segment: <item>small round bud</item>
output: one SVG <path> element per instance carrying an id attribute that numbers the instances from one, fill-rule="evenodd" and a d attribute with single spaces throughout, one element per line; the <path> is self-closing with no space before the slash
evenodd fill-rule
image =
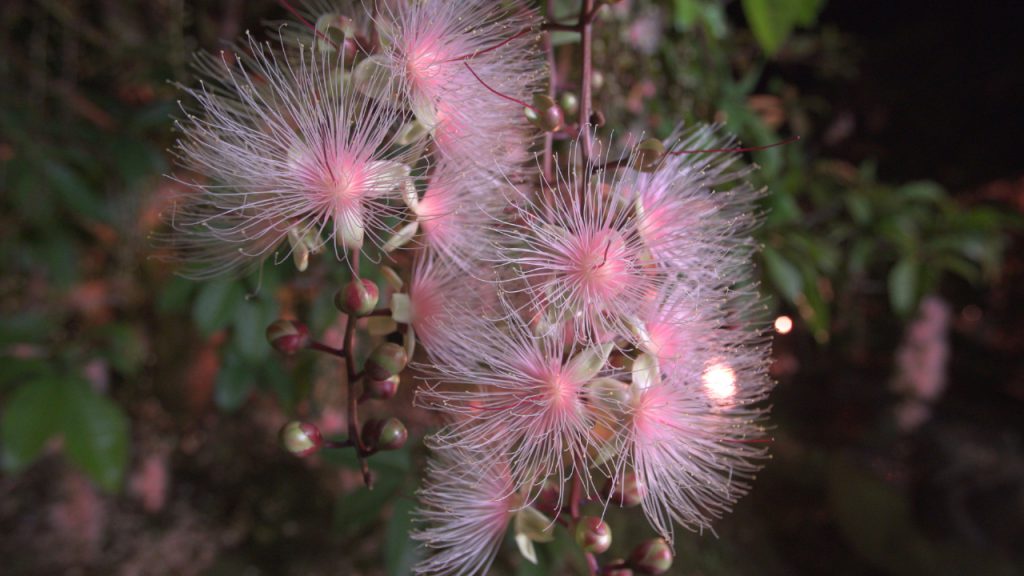
<path id="1" fill-rule="evenodd" d="M 291 421 L 284 425 L 279 433 L 279 437 L 282 444 L 288 452 L 300 457 L 305 457 L 318 451 L 323 443 L 323 438 L 318 428 L 312 424 L 296 421 Z"/>
<path id="2" fill-rule="evenodd" d="M 575 535 L 576 541 L 584 551 L 597 554 L 603 553 L 611 546 L 612 540 L 612 534 L 610 526 L 599 517 L 589 516 L 585 516 L 580 519 L 576 527 Z"/>
<path id="3" fill-rule="evenodd" d="M 634 569 L 643 574 L 658 575 L 666 573 L 673 564 L 673 554 L 670 545 L 663 538 L 656 538 L 647 541 L 636 547 L 631 555 L 629 563 Z"/>
<path id="4" fill-rule="evenodd" d="M 383 343 L 376 348 L 371 354 L 366 363 L 366 374 L 372 380 L 385 380 L 401 372 L 405 367 L 408 361 L 407 354 L 404 347 L 398 344 L 392 343 Z"/>
<path id="5" fill-rule="evenodd" d="M 592 73 L 591 83 L 592 81 L 592 89 L 596 91 L 601 89 L 604 85 L 605 78 L 602 72 L 595 70 Z"/>
<path id="6" fill-rule="evenodd" d="M 664 144 L 659 140 L 651 138 L 643 141 L 637 146 L 636 166 L 638 170 L 645 172 L 650 172 L 657 168 L 662 159 L 665 155 L 666 151 Z"/>
<path id="7" fill-rule="evenodd" d="M 402 422 L 398 419 L 393 417 L 386 420 L 370 420 L 365 423 L 363 429 L 364 441 L 369 445 L 379 450 L 396 450 L 402 448 L 406 442 L 408 437 L 408 431 Z"/>
<path id="8" fill-rule="evenodd" d="M 542 130 L 549 132 L 555 132 L 561 129 L 564 124 L 564 113 L 560 106 L 548 95 L 539 93 L 533 95 L 533 108 L 524 108 L 524 113 L 530 122 Z"/>
<path id="9" fill-rule="evenodd" d="M 561 94 L 559 98 L 559 103 L 565 114 L 569 116 L 574 116 L 578 113 L 579 107 L 579 101 L 578 97 L 574 92 L 566 91 Z"/>
<path id="10" fill-rule="evenodd" d="M 634 574 L 633 570 L 623 565 L 624 561 L 619 559 L 612 562 L 610 565 L 616 567 L 609 568 L 605 568 L 601 574 L 604 576 L 633 576 Z"/>
<path id="11" fill-rule="evenodd" d="M 335 306 L 341 311 L 354 316 L 364 316 L 371 313 L 377 305 L 379 297 L 379 290 L 375 283 L 366 279 L 354 279 L 342 287 L 336 294 L 334 300 Z"/>
<path id="12" fill-rule="evenodd" d="M 365 385 L 364 393 L 367 398 L 378 400 L 387 400 L 393 398 L 397 393 L 400 381 L 400 376 L 396 374 L 384 380 L 368 380 Z"/>
<path id="13" fill-rule="evenodd" d="M 292 355 L 309 345 L 310 341 L 308 333 L 308 328 L 302 323 L 291 320 L 279 319 L 270 324 L 266 330 L 266 337 L 271 346 L 278 351 L 286 355 Z"/>
<path id="14" fill-rule="evenodd" d="M 639 481 L 635 472 L 628 472 L 622 478 L 614 479 L 609 479 L 604 488 L 604 494 L 612 504 L 624 507 L 634 507 L 640 505 L 645 495 L 643 488 Z"/>

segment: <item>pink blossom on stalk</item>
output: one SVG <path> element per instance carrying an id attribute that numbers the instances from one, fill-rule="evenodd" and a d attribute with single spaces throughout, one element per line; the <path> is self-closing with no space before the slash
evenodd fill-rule
<path id="1" fill-rule="evenodd" d="M 417 219 L 425 247 L 463 270 L 470 271 L 486 253 L 494 249 L 496 237 L 494 225 L 504 206 L 502 188 L 508 187 L 507 183 L 498 177 L 460 166 L 443 160 L 430 177 L 423 196 L 417 200 L 411 208 Z"/>
<path id="2" fill-rule="evenodd" d="M 528 157 L 526 152 L 533 133 L 523 116 L 523 106 L 514 102 L 529 100 L 543 72 L 543 57 L 537 46 L 536 31 L 540 22 L 539 15 L 522 0 L 495 2 L 491 0 L 468 0 L 462 3 L 443 0 L 424 0 L 402 3 L 382 17 L 391 20 L 379 28 L 392 46 L 382 62 L 404 80 L 406 99 L 419 122 L 430 130 L 439 151 L 443 157 L 477 165 L 483 169 L 511 176 Z"/>
<path id="3" fill-rule="evenodd" d="M 333 243 L 335 251 L 360 250 L 366 237 L 378 244 L 384 219 L 402 214 L 395 202 L 414 184 L 408 165 L 418 151 L 407 148 L 394 152 L 392 130 L 401 112 L 387 103 L 367 101 L 347 90 L 338 57 L 302 47 L 297 58 L 284 57 L 249 38 L 249 56 L 237 56 L 233 65 L 225 55 L 201 61 L 200 68 L 211 82 L 187 91 L 195 98 L 199 111 L 178 124 L 181 134 L 176 153 L 186 166 L 209 179 L 209 183 L 191 182 L 195 190 L 169 217 L 176 232 L 171 242 L 193 266 L 191 275 L 208 276 L 252 267 L 271 255 L 286 238 L 291 242 L 289 254 L 315 252 Z"/>
<path id="4" fill-rule="evenodd" d="M 419 404 L 448 414 L 451 423 L 434 437 L 436 444 L 443 447 L 457 447 L 492 458 L 502 458 L 508 460 L 515 484 L 535 496 L 545 480 L 551 478 L 561 483 L 577 474 L 588 491 L 593 487 L 589 470 L 598 463 L 598 458 L 617 426 L 612 414 L 595 397 L 594 385 L 605 379 L 598 377 L 608 371 L 607 360 L 611 345 L 571 349 L 567 355 L 561 330 L 550 329 L 537 336 L 516 312 L 506 310 L 503 323 L 483 316 L 463 326 L 458 336 L 442 349 L 431 352 L 431 357 L 438 373 L 433 384 L 418 391 Z"/>
<path id="5" fill-rule="evenodd" d="M 515 491 L 508 466 L 500 461 L 483 460 L 477 455 L 459 450 L 442 450 L 428 463 L 425 487 L 418 492 L 420 506 L 415 518 L 427 527 L 413 532 L 412 537 L 421 542 L 433 554 L 422 561 L 414 568 L 416 574 L 443 576 L 452 575 L 468 576 L 487 574 L 515 510 L 521 506 L 521 500 Z"/>
<path id="6" fill-rule="evenodd" d="M 653 528 L 671 542 L 673 535 L 673 521 L 690 530 L 707 528 L 749 490 L 749 483 L 766 454 L 764 429 L 759 424 L 764 411 L 748 407 L 750 403 L 762 399 L 770 387 L 762 375 L 755 375 L 751 381 L 721 360 L 707 366 L 694 381 L 665 381 L 634 392 L 624 456 L 628 468 L 633 470 L 644 489 L 643 509 Z M 725 395 L 721 389 L 709 388 L 709 383 L 720 371 L 735 379 Z"/>

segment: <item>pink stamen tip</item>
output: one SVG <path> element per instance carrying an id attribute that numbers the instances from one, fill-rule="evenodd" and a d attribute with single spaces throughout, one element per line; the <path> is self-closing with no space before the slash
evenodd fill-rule
<path id="1" fill-rule="evenodd" d="M 760 151 L 789 144 L 799 141 L 802 138 L 798 135 L 782 141 L 763 146 L 708 149 L 682 150 L 673 151 L 668 153 L 670 155 L 695 154 L 704 153 L 748 152 Z"/>

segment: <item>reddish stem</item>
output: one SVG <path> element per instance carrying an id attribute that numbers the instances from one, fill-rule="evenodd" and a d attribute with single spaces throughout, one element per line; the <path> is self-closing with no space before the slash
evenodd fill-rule
<path id="1" fill-rule="evenodd" d="M 309 348 L 315 350 L 333 355 L 345 359 L 345 352 L 344 348 L 335 348 L 318 341 L 314 340 L 309 343 Z"/>
<path id="2" fill-rule="evenodd" d="M 503 94 L 491 87 L 479 77 L 469 64 L 468 62 L 463 62 L 464 66 L 468 69 L 475 79 L 489 91 L 497 96 L 520 105 L 531 110 L 540 117 L 540 112 L 533 106 L 513 97 Z"/>
<path id="3" fill-rule="evenodd" d="M 592 38 L 593 34 L 592 23 L 594 8 L 594 0 L 582 0 L 582 4 L 578 24 L 578 28 L 581 35 L 581 85 L 579 109 L 579 124 L 581 135 L 583 158 L 585 165 L 589 160 L 592 150 L 592 134 L 589 126 L 592 109 Z"/>
<path id="4" fill-rule="evenodd" d="M 496 50 L 521 37 L 531 32 L 531 28 L 525 28 L 512 36 L 496 45 L 464 55 L 458 56 L 444 61 L 441 63 L 447 63 L 461 61 L 471 59 L 483 54 Z"/>

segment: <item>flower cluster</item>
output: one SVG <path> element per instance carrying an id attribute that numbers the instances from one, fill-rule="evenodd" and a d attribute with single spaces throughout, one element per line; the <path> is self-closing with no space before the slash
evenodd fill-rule
<path id="1" fill-rule="evenodd" d="M 761 309 L 750 271 L 756 191 L 744 182 L 748 170 L 713 126 L 681 130 L 664 142 L 649 140 L 619 151 L 622 159 L 610 161 L 613 146 L 582 120 L 569 125 L 546 91 L 539 15 L 526 0 L 396 0 L 390 1 L 318 0 L 296 7 L 282 1 L 297 22 L 274 23 L 275 44 L 248 40 L 217 57 L 201 57 L 196 65 L 205 82 L 188 92 L 176 153 L 191 172 L 190 191 L 168 215 L 174 232 L 164 239 L 194 277 L 240 272 L 290 258 L 301 272 L 317 253 L 331 252 L 358 276 L 360 253 L 383 259 L 402 250 L 413 254 L 405 274 L 381 267 L 391 287 L 389 309 L 378 309 L 378 284 L 357 277 L 338 294 L 338 307 L 350 316 L 387 315 L 404 330 L 405 346 L 381 344 L 360 372 L 353 364 L 354 322 L 346 321 L 346 342 L 340 350 L 319 343 L 294 321 L 279 321 L 268 334 L 275 346 L 290 354 L 309 347 L 345 358 L 350 395 L 358 379 L 365 378 L 363 399 L 391 398 L 417 342 L 426 351 L 417 403 L 444 415 L 444 427 L 428 440 L 435 454 L 427 469 L 416 537 L 433 553 L 417 567 L 422 574 L 485 574 L 510 524 L 522 553 L 531 559 L 534 543 L 548 541 L 557 517 L 568 511 L 588 554 L 607 550 L 612 535 L 601 518 L 578 518 L 580 498 L 609 505 L 639 505 L 661 538 L 639 550 L 634 565 L 653 574 L 662 569 L 675 526 L 703 530 L 744 494 L 765 453 L 762 402 L 770 389 Z M 383 423 L 368 424 L 360 438 L 352 400 L 349 441 L 326 443 L 308 425 L 294 424 L 303 456 L 324 447 L 356 447 L 361 458 L 404 443 L 383 440 Z M 533 159 L 539 129 L 567 134 L 565 152 L 549 157 L 559 168 L 544 178 Z"/>

